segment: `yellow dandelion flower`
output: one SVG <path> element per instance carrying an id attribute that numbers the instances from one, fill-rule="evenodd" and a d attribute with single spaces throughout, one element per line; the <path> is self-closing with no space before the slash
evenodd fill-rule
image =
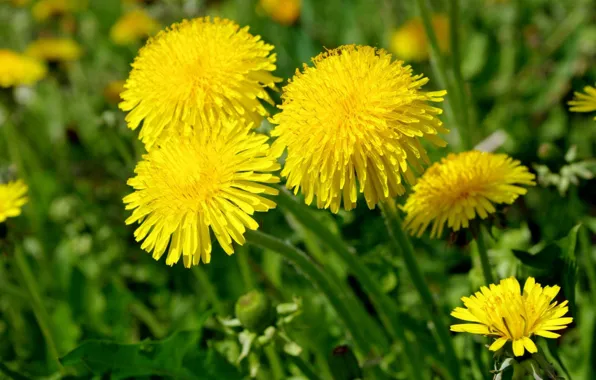
<path id="1" fill-rule="evenodd" d="M 552 302 L 560 289 L 559 285 L 542 287 L 531 276 L 526 280 L 522 293 L 519 282 L 512 277 L 500 281 L 498 285 L 492 284 L 488 287 L 484 286 L 472 296 L 462 298 L 465 308 L 458 307 L 453 310 L 451 314 L 455 318 L 473 323 L 451 325 L 451 331 L 484 335 L 497 338 L 488 349 L 496 351 L 503 347 L 508 341 L 512 342 L 514 356 L 522 356 L 526 350 L 531 353 L 538 352 L 537 348 L 531 337 L 535 335 L 547 338 L 556 338 L 561 336 L 553 331 L 565 329 L 572 322 L 573 318 L 563 316 L 568 312 L 567 301 L 560 303 Z"/>
<path id="2" fill-rule="evenodd" d="M 30 85 L 40 80 L 47 74 L 47 70 L 44 64 L 32 58 L 22 55 L 10 50 L 0 49 L 0 87 L 4 87 L 4 88 L 21 85 Z"/>
<path id="3" fill-rule="evenodd" d="M 392 61 L 388 52 L 370 47 L 349 45 L 323 53 L 313 59 L 314 67 L 305 66 L 283 89 L 281 111 L 270 120 L 276 125 L 271 135 L 278 136 L 271 149 L 277 157 L 287 148 L 287 158 L 282 173 L 287 179 L 287 187 L 297 193 L 301 188 L 307 204 L 311 204 L 316 195 L 318 208 L 329 208 L 337 214 L 343 199 L 343 207 L 347 210 L 355 208 L 357 200 L 357 184 L 371 210 L 379 201 L 401 195 L 405 192 L 401 177 L 411 184 L 415 179 L 411 166 L 422 171 L 421 162 L 431 163 L 419 139 L 425 139 L 439 146 L 447 145 L 437 134 L 448 132 L 437 117 L 443 110 L 431 106 L 427 102 L 441 102 L 445 91 L 423 92 L 419 89 L 429 81 L 422 75 L 413 75 L 412 68 L 399 61 Z"/>
<path id="4" fill-rule="evenodd" d="M 529 172 L 528 168 L 504 154 L 497 154 L 475 151 L 470 151 L 457 154 L 450 154 L 439 163 L 433 164 L 418 181 L 402 209 L 407 213 L 404 225 L 411 233 L 420 236 L 432 222 L 431 236 L 436 237 L 442 234 L 445 223 L 455 231 L 469 227 L 469 222 L 475 218 L 477 213 L 483 220 L 496 210 L 493 204 L 511 204 L 528 190 L 518 185 L 535 185 L 535 175 Z"/>
<path id="5" fill-rule="evenodd" d="M 76 41 L 66 38 L 46 38 L 44 37 L 30 43 L 26 51 L 26 54 L 37 59 L 53 62 L 60 62 L 73 61 L 79 59 L 82 54 L 82 49 Z"/>
<path id="6" fill-rule="evenodd" d="M 145 11 L 141 9 L 135 9 L 124 14 L 112 27 L 110 31 L 110 38 L 115 44 L 124 45 L 136 42 L 149 36 L 156 32 L 160 29 L 160 24 Z"/>
<path id="7" fill-rule="evenodd" d="M 584 89 L 585 95 L 584 93 L 576 92 L 574 94 L 574 99 L 567 103 L 571 106 L 569 111 L 576 112 L 591 112 L 596 111 L 596 88 L 591 86 L 585 86 Z M 596 115 L 593 119 L 596 120 Z"/>
<path id="8" fill-rule="evenodd" d="M 301 7 L 301 0 L 260 0 L 259 5 L 269 17 L 281 24 L 286 25 L 291 25 L 297 20 L 300 15 Z"/>
<path id="9" fill-rule="evenodd" d="M 136 129 L 143 122 L 139 137 L 149 150 L 160 137 L 164 137 L 172 130 L 181 129 L 187 132 L 194 126 L 201 124 L 211 124 L 218 118 L 243 118 L 258 125 L 267 112 L 259 100 L 274 103 L 264 87 L 275 88 L 275 82 L 281 81 L 269 72 L 275 70 L 276 54 L 269 54 L 274 47 L 263 42 L 260 36 L 253 36 L 248 31 L 248 27 L 241 28 L 231 20 L 207 17 L 182 21 L 159 33 L 148 41 L 135 60 L 122 97 L 121 109 L 129 112 L 126 118 L 129 128 Z"/>
<path id="10" fill-rule="evenodd" d="M 390 44 L 392 52 L 401 59 L 408 61 L 424 61 L 429 59 L 430 53 L 430 48 L 421 18 L 417 17 L 411 19 L 404 24 L 392 34 Z M 439 47 L 442 53 L 449 52 L 450 47 L 449 20 L 444 14 L 437 14 L 432 16 L 431 22 L 437 38 Z"/>
<path id="11" fill-rule="evenodd" d="M 86 6 L 86 0 L 39 0 L 34 5 L 32 9 L 33 17 L 38 21 L 44 21 L 54 17 L 61 16 L 82 9 Z"/>
<path id="12" fill-rule="evenodd" d="M 22 206 L 27 203 L 28 199 L 26 195 L 28 190 L 28 188 L 22 180 L 16 180 L 18 181 L 13 181 L 6 184 L 0 184 L 0 224 L 10 217 L 15 217 L 20 215 Z"/>
<path id="13" fill-rule="evenodd" d="M 270 172 L 279 170 L 279 165 L 269 153 L 268 137 L 251 131 L 252 126 L 236 122 L 218 121 L 213 125 L 199 125 L 201 131 L 185 136 L 175 133 L 171 134 L 165 142 L 145 155 L 135 170 L 136 176 L 127 182 L 135 191 L 123 199 L 127 210 L 134 210 L 126 221 L 127 225 L 137 222 L 141 225 L 135 231 L 136 241 L 145 240 L 140 248 L 153 253 L 153 258 L 157 260 L 162 256 L 169 244 L 166 265 L 172 265 L 178 262 L 182 255 L 185 267 L 211 262 L 211 247 L 210 229 L 227 254 L 233 254 L 232 240 L 241 245 L 245 242 L 244 235 L 246 228 L 256 230 L 259 224 L 251 217 L 255 211 L 264 212 L 275 207 L 276 203 L 259 194 L 276 195 L 278 190 L 266 185 L 279 182 L 279 178 Z"/>
<path id="14" fill-rule="evenodd" d="M 118 104 L 122 99 L 121 94 L 124 90 L 125 81 L 121 80 L 115 80 L 108 83 L 108 84 L 104 89 L 103 93 L 104 97 L 109 103 Z"/>

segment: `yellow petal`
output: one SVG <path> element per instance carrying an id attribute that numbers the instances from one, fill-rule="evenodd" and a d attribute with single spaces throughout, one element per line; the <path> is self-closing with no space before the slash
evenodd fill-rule
<path id="1" fill-rule="evenodd" d="M 513 341 L 513 351 L 515 356 L 523 356 L 524 352 L 524 344 L 522 339 L 518 339 L 518 340 Z"/>
<path id="2" fill-rule="evenodd" d="M 498 339 L 489 347 L 489 350 L 493 351 L 497 351 L 505 345 L 505 343 L 509 340 L 506 338 L 502 337 Z"/>

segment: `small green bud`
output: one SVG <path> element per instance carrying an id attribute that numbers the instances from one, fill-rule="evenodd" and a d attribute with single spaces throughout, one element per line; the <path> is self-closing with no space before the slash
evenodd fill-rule
<path id="1" fill-rule="evenodd" d="M 275 320 L 275 312 L 267 296 L 259 291 L 253 290 L 239 298 L 235 306 L 235 313 L 237 318 L 246 329 L 259 333 L 263 332 L 267 327 L 272 325 Z"/>
<path id="2" fill-rule="evenodd" d="M 353 380 L 362 378 L 362 372 L 355 356 L 351 349 L 346 345 L 342 345 L 334 348 L 330 355 L 328 360 L 330 369 L 334 380 Z"/>

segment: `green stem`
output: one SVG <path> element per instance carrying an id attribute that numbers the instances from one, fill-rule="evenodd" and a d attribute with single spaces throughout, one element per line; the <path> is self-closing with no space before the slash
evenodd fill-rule
<path id="1" fill-rule="evenodd" d="M 494 280 L 492 275 L 491 266 L 489 260 L 484 238 L 483 230 L 481 226 L 477 237 L 475 240 L 478 252 L 485 281 L 487 286 L 494 283 Z"/>
<path id="2" fill-rule="evenodd" d="M 460 373 L 459 360 L 456 354 L 455 349 L 441 310 L 435 301 L 419 267 L 415 257 L 415 253 L 410 240 L 403 230 L 399 216 L 394 202 L 391 200 L 380 204 L 380 205 L 393 249 L 401 253 L 409 275 L 422 300 L 429 318 L 435 326 L 436 333 L 445 353 L 445 363 L 452 379 L 456 380 L 461 378 Z"/>
<path id="3" fill-rule="evenodd" d="M 206 295 L 215 309 L 216 313 L 221 317 L 223 317 L 226 315 L 226 311 L 217 294 L 216 290 L 210 281 L 203 267 L 197 266 L 192 268 L 192 272 L 199 285 L 201 293 Z"/>
<path id="4" fill-rule="evenodd" d="M 160 339 L 164 338 L 167 334 L 167 330 L 160 323 L 147 306 L 138 300 L 134 299 L 131 303 L 129 307 L 130 312 L 148 328 L 151 333 L 155 338 Z"/>
<path id="5" fill-rule="evenodd" d="M 274 380 L 282 380 L 286 379 L 283 367 L 279 356 L 277 352 L 273 343 L 266 346 L 264 350 L 268 360 L 273 376 Z"/>
<path id="6" fill-rule="evenodd" d="M 321 379 L 315 372 L 310 365 L 303 360 L 300 356 L 293 356 L 287 355 L 287 359 L 297 367 L 307 379 L 312 380 L 321 380 Z"/>
<path id="7" fill-rule="evenodd" d="M 378 281 L 376 281 L 373 275 L 361 261 L 352 248 L 347 245 L 343 239 L 330 231 L 326 226 L 313 216 L 311 212 L 296 201 L 286 190 L 282 188 L 277 199 L 279 205 L 294 215 L 296 219 L 319 239 L 323 244 L 336 253 L 339 257 L 349 268 L 363 286 L 369 295 L 376 308 L 382 323 L 393 339 L 400 341 L 403 345 L 407 358 L 406 363 L 410 378 L 415 379 L 420 378 L 423 371 L 415 369 L 418 358 L 407 340 L 403 326 L 400 320 L 397 307 L 387 294 L 383 292 Z"/>
<path id="8" fill-rule="evenodd" d="M 594 303 L 596 303 L 596 268 L 594 267 L 594 263 L 591 257 L 591 244 L 590 239 L 589 232 L 587 228 L 581 228 L 578 230 L 579 238 L 579 244 L 583 262 L 587 277 L 591 296 Z"/>
<path id="9" fill-rule="evenodd" d="M 27 291 L 34 314 L 44 338 L 50 355 L 57 367 L 62 373 L 63 367 L 59 359 L 60 357 L 54 338 L 51 319 L 42 301 L 35 278 L 33 275 L 22 250 L 18 245 L 15 249 L 14 261 L 20 273 L 23 284 Z"/>
<path id="10" fill-rule="evenodd" d="M 295 265 L 299 272 L 311 280 L 315 286 L 317 286 L 326 297 L 352 336 L 355 344 L 360 352 L 366 355 L 370 353 L 373 349 L 371 342 L 366 336 L 359 323 L 352 318 L 353 313 L 346 305 L 344 301 L 345 296 L 328 278 L 321 268 L 311 260 L 309 256 L 302 251 L 276 238 L 261 232 L 248 230 L 245 234 L 246 239 L 248 243 L 266 249 L 276 252 Z"/>
<path id="11" fill-rule="evenodd" d="M 472 135 L 472 130 L 470 125 L 469 110 L 469 104 L 465 88 L 465 84 L 461 69 L 461 54 L 459 33 L 460 19 L 460 15 L 459 0 L 449 0 L 449 17 L 450 35 L 451 57 L 452 68 L 454 75 L 455 83 L 455 87 L 458 93 L 459 107 L 461 114 L 463 125 L 463 133 L 461 137 L 466 150 L 472 148 L 474 139 Z"/>

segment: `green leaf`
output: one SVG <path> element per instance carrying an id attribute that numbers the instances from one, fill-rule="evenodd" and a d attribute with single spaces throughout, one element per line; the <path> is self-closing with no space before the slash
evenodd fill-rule
<path id="1" fill-rule="evenodd" d="M 575 252 L 576 248 L 578 231 L 582 224 L 579 224 L 573 227 L 566 238 L 560 240 L 560 243 L 565 252 L 562 258 L 564 262 L 564 265 L 562 273 L 562 286 L 565 297 L 568 301 L 570 310 L 572 315 L 577 315 L 577 312 L 575 300 L 575 287 L 577 280 L 577 264 Z"/>
<path id="2" fill-rule="evenodd" d="M 552 269 L 555 262 L 561 255 L 561 248 L 556 244 L 553 243 L 548 245 L 536 254 L 532 254 L 525 251 L 513 249 L 513 253 L 523 264 L 536 269 L 545 270 Z"/>
<path id="3" fill-rule="evenodd" d="M 222 358 L 218 358 L 216 352 L 202 352 L 198 347 L 200 331 L 181 331 L 161 341 L 147 341 L 136 344 L 121 344 L 108 341 L 92 340 L 87 341 L 61 359 L 62 365 L 69 366 L 85 367 L 94 374 L 101 374 L 110 373 L 113 378 L 121 378 L 156 375 L 167 378 L 186 379 L 197 379 L 240 378 L 234 367 Z M 222 376 L 224 372 L 227 376 Z"/>

